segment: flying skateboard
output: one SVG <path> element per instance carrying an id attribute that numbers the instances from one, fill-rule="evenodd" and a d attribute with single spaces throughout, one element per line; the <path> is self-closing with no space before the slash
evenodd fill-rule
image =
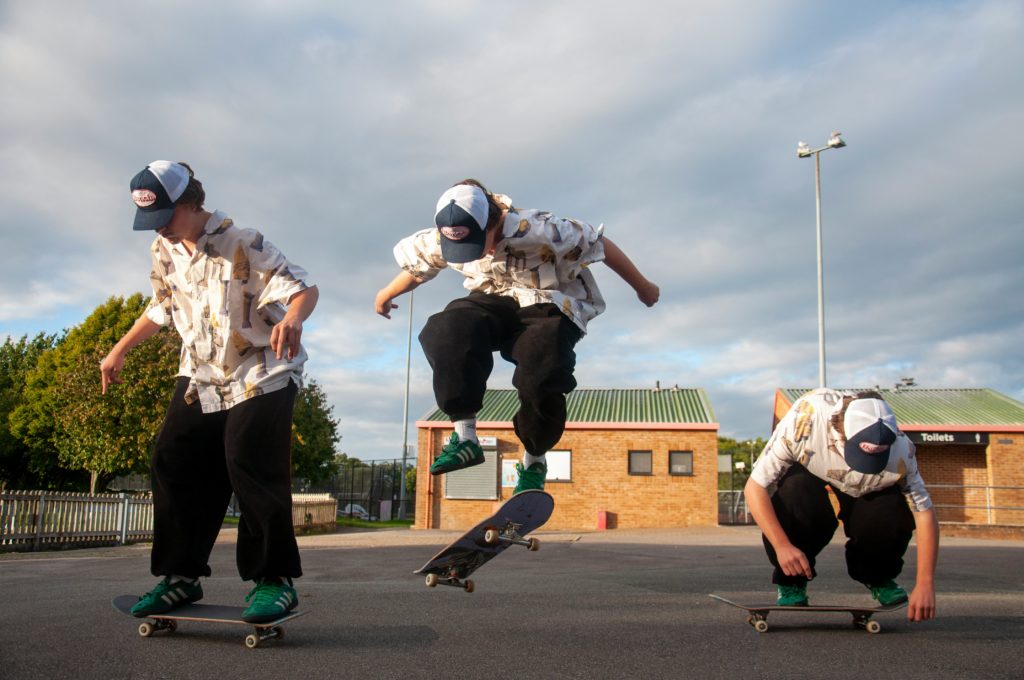
<path id="1" fill-rule="evenodd" d="M 494 515 L 483 520 L 441 551 L 414 573 L 426 575 L 426 586 L 431 587 L 442 585 L 462 588 L 468 593 L 474 592 L 474 582 L 466 577 L 512 545 L 522 545 L 535 552 L 539 547 L 538 539 L 525 536 L 543 525 L 551 516 L 554 505 L 553 498 L 542 490 L 529 490 L 517 494 L 503 504 Z"/>
<path id="2" fill-rule="evenodd" d="M 243 607 L 194 603 L 176 608 L 166 613 L 149 615 L 141 618 L 152 619 L 139 624 L 138 631 L 141 637 L 150 637 L 155 631 L 166 630 L 171 633 L 177 630 L 177 621 L 192 621 L 237 624 L 252 626 L 255 631 L 245 637 L 245 647 L 252 649 L 258 647 L 263 640 L 284 638 L 282 624 L 307 613 L 293 610 L 272 621 L 259 623 L 246 622 L 242 619 Z M 134 618 L 130 611 L 140 598 L 134 595 L 120 595 L 111 601 L 115 609 Z"/>
<path id="3" fill-rule="evenodd" d="M 782 606 L 773 604 L 743 605 L 711 593 L 710 597 L 735 607 L 746 610 L 749 614 L 747 622 L 760 633 L 766 633 L 769 628 L 767 621 L 768 613 L 774 611 L 831 612 L 847 612 L 853 616 L 853 626 L 874 634 L 881 631 L 881 625 L 877 620 L 872 620 L 872 616 L 877 613 L 894 611 L 907 607 L 907 601 L 891 605 L 883 605 L 875 607 L 823 606 Z"/>

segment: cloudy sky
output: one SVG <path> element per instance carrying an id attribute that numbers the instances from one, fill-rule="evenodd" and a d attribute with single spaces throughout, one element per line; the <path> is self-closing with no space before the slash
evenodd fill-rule
<path id="1" fill-rule="evenodd" d="M 1024 224 L 1024 5 L 1017 1 L 901 2 L 517 0 L 350 3 L 321 0 L 12 2 L 0 6 L 0 249 L 9 259 L 0 272 L 0 338 L 72 327 L 109 296 L 147 292 L 149 236 L 132 232 L 128 180 L 153 159 L 187 160 L 207 187 L 207 207 L 223 209 L 243 226 L 256 227 L 308 271 L 323 293 L 306 331 L 310 374 L 326 389 L 340 424 L 343 451 L 363 459 L 400 457 L 409 306 L 402 298 L 390 322 L 373 314 L 374 295 L 397 272 L 391 249 L 401 237 L 431 224 L 434 202 L 450 183 L 471 175 L 524 206 L 605 225 L 606 232 L 662 290 L 661 303 L 650 310 L 603 264 L 594 269 L 609 306 L 577 348 L 581 387 L 704 387 L 724 436 L 767 437 L 776 386 L 815 386 L 818 378 L 814 162 L 795 155 L 798 140 L 819 148 L 838 129 L 849 146 L 821 154 L 828 372 L 830 386 L 890 385 L 910 375 L 923 387 L 988 387 L 1024 401 Z M 462 293 L 460 276 L 448 271 L 414 294 L 413 334 L 429 314 Z M 429 368 L 413 340 L 410 423 L 432 407 Z M 511 371 L 500 362 L 490 385 L 509 387 Z"/>

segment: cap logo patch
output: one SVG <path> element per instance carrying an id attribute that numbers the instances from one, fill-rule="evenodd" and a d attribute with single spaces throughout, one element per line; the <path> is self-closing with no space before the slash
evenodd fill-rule
<path id="1" fill-rule="evenodd" d="M 157 197 L 156 193 L 148 189 L 137 189 L 132 192 L 132 199 L 139 208 L 146 208 L 152 206 L 157 201 Z"/>
<path id="2" fill-rule="evenodd" d="M 458 241 L 465 239 L 471 232 L 470 228 L 463 226 L 444 226 L 439 228 L 442 235 L 449 240 Z"/>

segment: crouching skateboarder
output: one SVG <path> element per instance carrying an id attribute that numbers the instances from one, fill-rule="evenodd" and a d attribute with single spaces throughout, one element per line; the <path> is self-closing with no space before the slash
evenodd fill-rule
<path id="1" fill-rule="evenodd" d="M 435 207 L 435 227 L 420 231 L 402 240 L 393 250 L 402 271 L 375 296 L 376 312 L 389 319 L 395 298 L 433 278 L 448 266 L 464 275 L 469 295 L 455 300 L 429 319 L 418 337 L 433 371 L 433 387 L 438 407 L 452 418 L 454 433 L 430 468 L 434 476 L 485 462 L 476 434 L 476 416 L 482 404 L 495 350 L 516 366 L 512 381 L 521 405 L 513 420 L 515 432 L 526 449 L 514 493 L 544 487 L 547 469 L 545 453 L 561 439 L 566 419 L 565 395 L 575 388 L 575 346 L 585 332 L 589 321 L 602 312 L 606 306 L 588 265 L 603 261 L 635 290 L 639 299 L 650 308 L 659 300 L 659 289 L 638 271 L 628 257 L 597 228 L 576 220 L 559 218 L 546 211 L 516 209 L 507 196 L 490 193 L 476 180 L 465 180 L 444 192 Z"/>
<path id="2" fill-rule="evenodd" d="M 149 307 L 101 363 L 102 391 L 119 382 L 127 351 L 172 323 L 183 341 L 177 384 L 153 453 L 154 537 L 151 558 L 151 572 L 163 579 L 130 609 L 137 618 L 166 612 L 204 597 L 199 577 L 211 575 L 208 560 L 233 491 L 243 512 L 238 528 L 237 563 L 242 579 L 254 581 L 242 619 L 256 623 L 276 620 L 298 605 L 292 579 L 302 574 L 292 521 L 290 447 L 293 404 L 307 356 L 300 344 L 302 325 L 316 306 L 319 291 L 305 282 L 306 272 L 291 262 L 257 231 L 236 227 L 224 213 L 203 210 L 205 191 L 186 164 L 157 160 L 135 176 L 130 185 L 137 209 L 133 230 L 157 231 L 151 247 L 153 295 Z"/>
<path id="3" fill-rule="evenodd" d="M 918 470 L 914 446 L 900 430 L 890 406 L 875 391 L 850 395 L 822 387 L 799 398 L 773 432 L 744 489 L 749 508 L 761 530 L 768 557 L 774 568 L 772 581 L 777 585 L 779 606 L 808 605 L 807 582 L 816 576 L 815 558 L 831 539 L 838 524 L 825 484 L 834 490 L 846 538 L 846 559 L 849 576 L 865 585 L 882 606 L 908 601 L 906 591 L 896 583 L 913 531 L 917 531 L 917 579 L 908 603 L 908 620 L 923 621 L 935 617 L 934 574 L 938 549 L 938 525 L 930 498 Z"/>

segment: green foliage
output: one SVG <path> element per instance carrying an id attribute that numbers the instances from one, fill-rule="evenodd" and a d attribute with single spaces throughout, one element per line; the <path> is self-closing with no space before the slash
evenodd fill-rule
<path id="1" fill-rule="evenodd" d="M 41 355 L 58 344 L 57 336 L 40 333 L 30 340 L 27 335 L 16 341 L 8 338 L 0 348 L 0 488 L 74 490 L 84 488 L 83 474 L 60 468 L 55 450 L 49 445 L 34 445 L 18 436 L 11 427 L 10 416 L 23 403 L 27 376 L 36 366 Z"/>
<path id="2" fill-rule="evenodd" d="M 294 477 L 303 479 L 310 484 L 317 484 L 333 477 L 338 471 L 340 459 L 348 460 L 346 454 L 335 455 L 335 446 L 341 438 L 337 431 L 337 421 L 332 418 L 333 408 L 327 402 L 327 398 L 321 387 L 314 380 L 309 379 L 298 393 L 293 413 L 292 442 L 292 464 Z"/>
<path id="3" fill-rule="evenodd" d="M 163 330 L 128 353 L 121 376 L 123 384 L 112 386 L 104 396 L 100 393 L 99 363 L 118 339 L 125 334 L 146 309 L 147 299 L 137 294 L 125 299 L 113 297 L 99 307 L 80 325 L 71 330 L 57 346 L 41 355 L 36 366 L 27 376 L 23 402 L 14 412 L 11 419 L 14 432 L 32 447 L 55 450 L 61 466 L 90 472 L 92 490 L 100 490 L 114 475 L 148 470 L 149 457 L 174 385 L 180 352 L 180 338 L 173 331 Z"/>
<path id="4" fill-rule="evenodd" d="M 759 457 L 767 442 L 764 438 L 739 441 L 730 438 L 718 437 L 718 455 L 730 455 L 731 473 L 719 473 L 719 481 L 718 486 L 719 490 L 740 489 L 744 487 L 752 469 L 752 458 L 754 462 Z M 736 466 L 738 462 L 743 464 L 742 470 L 737 470 Z"/>
<path id="5" fill-rule="evenodd" d="M 416 465 L 412 465 L 406 472 L 405 479 L 406 491 L 407 495 L 411 495 L 415 493 L 416 489 L 417 473 Z"/>

